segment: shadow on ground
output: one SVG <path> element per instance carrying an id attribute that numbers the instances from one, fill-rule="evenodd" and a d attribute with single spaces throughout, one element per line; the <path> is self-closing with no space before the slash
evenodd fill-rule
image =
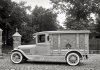
<path id="1" fill-rule="evenodd" d="M 29 64 L 42 65 L 64 65 L 71 66 L 69 65 L 65 62 L 51 62 L 47 61 L 49 62 L 43 61 L 28 61 L 21 63 L 24 64 Z M 85 64 L 80 62 L 77 66 L 83 66 L 87 64 Z"/>

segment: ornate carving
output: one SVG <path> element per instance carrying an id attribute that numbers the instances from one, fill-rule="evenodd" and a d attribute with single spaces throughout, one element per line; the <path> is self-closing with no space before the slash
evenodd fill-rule
<path id="1" fill-rule="evenodd" d="M 71 47 L 72 46 L 68 43 L 67 45 L 66 43 L 66 49 L 70 49 Z"/>

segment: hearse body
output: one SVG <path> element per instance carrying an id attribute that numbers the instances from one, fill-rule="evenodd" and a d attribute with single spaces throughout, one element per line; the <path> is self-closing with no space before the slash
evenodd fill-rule
<path id="1" fill-rule="evenodd" d="M 39 61 L 51 61 L 66 62 L 70 65 L 78 65 L 80 61 L 81 60 L 86 59 L 88 58 L 89 50 L 89 35 L 90 31 L 86 30 L 70 30 L 66 31 L 48 31 L 40 32 L 33 34 L 34 39 L 33 37 L 34 41 L 35 39 L 36 44 L 28 45 L 21 45 L 13 49 L 15 50 L 12 50 L 11 59 L 12 62 L 15 63 L 21 63 L 21 62 L 26 60 Z"/>

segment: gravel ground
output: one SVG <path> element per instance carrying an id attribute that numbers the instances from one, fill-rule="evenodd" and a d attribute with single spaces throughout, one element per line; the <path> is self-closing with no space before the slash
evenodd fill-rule
<path id="1" fill-rule="evenodd" d="M 13 64 L 10 60 L 10 56 L 6 55 L 7 56 L 3 56 L 3 59 L 0 59 L 0 70 L 100 70 L 100 53 L 99 55 L 95 54 L 91 54 L 93 55 L 89 55 L 89 59 L 87 60 L 82 60 L 80 64 L 77 66 L 70 66 L 63 62 L 62 63 L 60 62 L 54 62 L 56 63 L 52 62 L 27 62 L 20 64 Z"/>

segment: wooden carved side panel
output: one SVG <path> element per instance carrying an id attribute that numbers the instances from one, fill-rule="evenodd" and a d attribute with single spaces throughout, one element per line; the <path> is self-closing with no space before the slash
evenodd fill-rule
<path id="1" fill-rule="evenodd" d="M 80 49 L 84 49 L 85 47 L 85 34 L 80 34 L 79 37 L 79 47 Z"/>
<path id="2" fill-rule="evenodd" d="M 68 49 L 67 46 L 67 44 L 70 48 L 76 48 L 76 34 L 61 34 L 61 44 L 60 44 L 62 49 Z M 70 47 L 70 46 L 71 46 L 72 47 Z"/>

